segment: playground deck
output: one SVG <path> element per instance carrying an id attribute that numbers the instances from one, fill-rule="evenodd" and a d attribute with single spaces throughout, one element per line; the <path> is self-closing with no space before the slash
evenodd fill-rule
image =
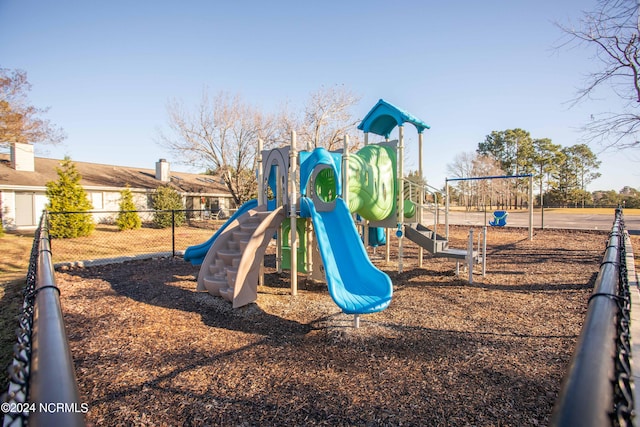
<path id="1" fill-rule="evenodd" d="M 83 402 L 89 405 L 88 421 L 96 425 L 479 425 L 546 425 L 580 329 L 607 237 L 607 232 L 546 230 L 536 232 L 533 242 L 528 240 L 526 229 L 491 229 L 488 238 L 487 277 L 475 276 L 473 286 L 454 276 L 455 262 L 425 255 L 424 269 L 417 269 L 417 245 L 406 243 L 405 272 L 398 274 L 395 263 L 386 264 L 378 254 L 372 254 L 373 262 L 390 275 L 395 287 L 391 306 L 381 312 L 361 317 L 361 329 L 353 329 L 351 316 L 341 314 L 324 286 L 305 282 L 300 275 L 299 296 L 288 296 L 288 274 L 278 275 L 273 268 L 273 256 L 269 256 L 265 286 L 260 286 L 257 303 L 233 311 L 229 303 L 206 293 L 195 293 L 195 267 L 181 260 L 153 260 L 57 272 L 63 308 Z M 467 227 L 452 227 L 451 246 L 464 247 Z M 640 248 L 640 237 L 632 236 L 634 248 Z"/>

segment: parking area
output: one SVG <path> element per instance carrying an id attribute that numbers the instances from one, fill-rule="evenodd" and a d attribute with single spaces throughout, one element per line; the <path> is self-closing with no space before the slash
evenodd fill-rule
<path id="1" fill-rule="evenodd" d="M 535 210 L 533 218 L 533 225 L 535 229 L 543 228 L 558 229 L 608 230 L 612 227 L 614 219 L 614 213 L 608 214 L 573 213 L 559 212 L 552 210 L 541 212 Z M 483 226 L 493 219 L 493 211 L 483 212 L 473 212 L 453 211 L 449 213 L 449 223 L 456 225 Z M 521 211 L 510 211 L 507 220 L 507 227 L 528 227 L 529 223 L 529 212 L 525 210 Z M 640 234 L 640 215 L 634 213 L 630 214 L 624 213 L 625 225 L 630 234 Z M 441 216 L 440 222 L 444 223 L 444 216 Z"/>

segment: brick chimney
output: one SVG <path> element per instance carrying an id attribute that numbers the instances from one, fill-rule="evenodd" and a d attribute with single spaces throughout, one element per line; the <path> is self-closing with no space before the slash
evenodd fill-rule
<path id="1" fill-rule="evenodd" d="M 35 170 L 34 150 L 33 145 L 24 143 L 11 143 L 10 148 L 10 159 L 11 167 L 17 171 L 25 171 L 34 172 Z"/>
<path id="2" fill-rule="evenodd" d="M 160 159 L 156 164 L 156 169 L 155 178 L 162 182 L 170 182 L 170 164 L 164 159 Z"/>

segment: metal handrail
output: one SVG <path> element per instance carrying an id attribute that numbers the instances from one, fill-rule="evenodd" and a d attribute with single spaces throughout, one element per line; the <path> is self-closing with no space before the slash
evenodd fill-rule
<path id="1" fill-rule="evenodd" d="M 433 208 L 434 222 L 435 226 L 437 227 L 439 211 L 439 200 L 438 195 L 441 194 L 439 189 L 425 183 L 419 183 L 407 178 L 402 178 L 403 183 L 408 183 L 409 185 L 408 193 L 405 193 L 405 197 L 410 200 L 418 206 L 424 211 L 431 211 L 429 204 L 424 203 L 422 200 L 413 200 L 412 195 L 413 191 L 414 191 L 413 187 L 415 187 L 419 195 L 420 194 L 420 190 L 433 196 L 434 198 Z M 423 218 L 419 218 L 419 222 L 423 220 Z"/>
<path id="2" fill-rule="evenodd" d="M 551 426 L 597 426 L 614 425 L 613 420 L 618 415 L 616 399 L 618 394 L 616 387 L 620 375 L 617 371 L 617 360 L 621 359 L 620 350 L 617 346 L 620 341 L 619 334 L 619 321 L 624 317 L 621 308 L 624 297 L 620 292 L 621 278 L 621 271 L 626 271 L 624 252 L 624 226 L 621 209 L 616 209 L 616 216 L 592 294 L 589 299 L 586 317 L 576 347 L 554 408 L 551 422 Z"/>
<path id="3" fill-rule="evenodd" d="M 63 320 L 59 297 L 60 291 L 56 284 L 52 260 L 47 216 L 46 212 L 41 216 L 40 225 L 36 232 L 30 262 L 22 314 L 20 323 L 21 327 L 12 365 L 12 377 L 7 394 L 3 400 L 4 426 L 21 426 L 27 424 L 31 426 L 85 426 L 84 414 L 89 410 L 87 405 L 80 402 L 79 392 Z"/>
<path id="4" fill-rule="evenodd" d="M 29 426 L 84 426 L 84 414 L 87 408 L 81 405 L 73 362 L 70 352 L 60 304 L 60 291 L 56 284 L 52 260 L 47 220 L 40 236 L 37 277 L 36 282 L 33 321 L 31 367 L 29 386 L 29 401 L 34 404 L 35 411 L 29 415 Z"/>

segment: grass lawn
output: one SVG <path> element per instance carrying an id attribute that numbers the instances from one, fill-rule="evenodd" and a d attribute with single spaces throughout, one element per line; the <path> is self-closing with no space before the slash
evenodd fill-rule
<path id="1" fill-rule="evenodd" d="M 23 297 L 22 292 L 26 284 L 25 279 L 29 261 L 29 257 L 33 243 L 33 234 L 12 234 L 8 233 L 0 239 L 0 251 L 3 255 L 0 259 L 0 366 L 2 372 L 0 379 L 0 392 L 5 392 L 8 385 L 8 379 L 6 368 L 11 360 L 13 352 L 13 346 L 16 341 L 15 331 L 18 325 L 17 318 L 21 310 Z"/>
<path id="2" fill-rule="evenodd" d="M 593 215 L 595 214 L 610 215 L 613 217 L 615 214 L 615 208 L 545 208 L 545 212 L 549 212 L 566 214 L 579 215 Z M 640 215 L 640 209 L 623 209 L 623 214 L 626 216 L 636 216 Z M 533 211 L 538 211 L 541 209 L 536 209 Z"/>

